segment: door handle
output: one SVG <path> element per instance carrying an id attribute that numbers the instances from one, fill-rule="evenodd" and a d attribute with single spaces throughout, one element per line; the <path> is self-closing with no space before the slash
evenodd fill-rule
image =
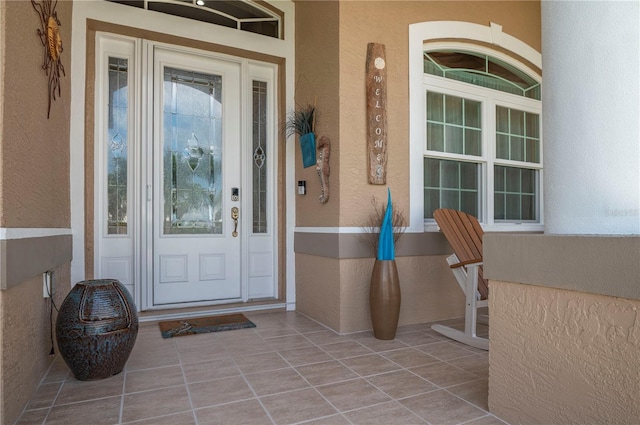
<path id="1" fill-rule="evenodd" d="M 239 211 L 238 207 L 232 207 L 231 212 L 231 217 L 234 222 L 234 229 L 232 233 L 233 238 L 238 236 L 237 227 L 238 227 Z"/>

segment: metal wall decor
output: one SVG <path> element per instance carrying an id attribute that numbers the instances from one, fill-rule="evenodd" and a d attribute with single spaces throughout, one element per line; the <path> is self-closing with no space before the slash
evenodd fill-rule
<path id="1" fill-rule="evenodd" d="M 42 67 L 48 77 L 48 95 L 49 93 L 47 118 L 49 119 L 52 100 L 56 100 L 56 91 L 59 98 L 61 94 L 60 79 L 60 75 L 66 75 L 60 56 L 63 50 L 62 43 L 62 39 L 59 30 L 60 22 L 56 13 L 57 0 L 43 0 L 39 2 L 31 0 L 31 4 L 40 17 L 41 23 L 41 27 L 37 29 L 37 33 L 43 45 L 43 58 Z"/>

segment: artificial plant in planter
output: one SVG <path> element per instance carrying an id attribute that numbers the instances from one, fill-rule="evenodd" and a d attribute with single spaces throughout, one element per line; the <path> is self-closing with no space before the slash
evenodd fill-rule
<path id="1" fill-rule="evenodd" d="M 314 129 L 315 107 L 311 105 L 307 106 L 297 111 L 290 113 L 285 124 L 286 137 L 297 134 L 299 136 L 299 140 L 304 168 L 316 165 L 316 145 Z"/>
<path id="2" fill-rule="evenodd" d="M 388 200 L 386 206 L 380 208 L 374 203 L 374 211 L 370 217 L 369 230 L 370 240 L 375 249 L 376 259 L 372 273 L 370 288 L 370 307 L 372 324 L 375 338 L 383 340 L 390 340 L 395 338 L 399 317 L 401 298 L 399 279 L 395 259 L 395 245 L 406 228 L 406 221 L 402 212 L 393 210 L 390 190 L 388 190 Z"/>

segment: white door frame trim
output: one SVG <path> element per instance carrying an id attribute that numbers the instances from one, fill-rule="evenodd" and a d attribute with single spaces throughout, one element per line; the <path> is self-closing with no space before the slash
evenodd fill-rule
<path id="1" fill-rule="evenodd" d="M 286 65 L 284 69 L 285 74 L 284 101 L 286 111 L 294 108 L 294 46 L 295 34 L 294 17 L 295 9 L 293 1 L 278 1 L 276 6 L 284 12 L 285 40 L 275 39 L 246 32 L 199 22 L 191 21 L 164 14 L 145 11 L 114 3 L 103 1 L 73 2 L 71 53 L 71 81 L 70 164 L 71 226 L 73 237 L 73 260 L 71 264 L 71 284 L 85 279 L 86 274 L 85 265 L 86 248 L 85 243 L 85 182 L 84 173 L 85 109 L 86 85 L 87 19 L 109 22 L 150 31 L 163 32 L 176 36 L 220 44 L 234 48 L 249 50 L 284 58 Z M 295 260 L 293 246 L 295 219 L 295 171 L 293 138 L 289 138 L 285 147 L 285 166 L 286 226 L 285 233 L 286 255 L 285 261 L 286 291 L 285 302 L 288 310 L 295 310 Z"/>

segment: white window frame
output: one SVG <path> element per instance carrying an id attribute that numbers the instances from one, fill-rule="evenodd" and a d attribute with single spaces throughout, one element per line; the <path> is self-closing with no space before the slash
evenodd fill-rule
<path id="1" fill-rule="evenodd" d="M 543 164 L 542 159 L 542 142 L 539 148 L 540 162 L 536 163 L 516 161 L 496 158 L 496 130 L 495 113 L 496 105 L 532 113 L 538 114 L 541 120 L 541 102 L 528 98 L 428 74 L 424 74 L 423 87 L 424 96 L 429 91 L 481 102 L 482 118 L 481 156 L 475 156 L 428 150 L 426 136 L 423 142 L 423 156 L 429 158 L 478 163 L 480 167 L 478 218 L 485 227 L 492 228 L 506 227 L 512 228 L 514 224 L 521 226 L 537 226 L 542 216 L 540 207 L 541 201 Z M 538 222 L 513 222 L 503 221 L 495 222 L 494 217 L 494 165 L 531 169 L 537 171 L 536 193 L 537 203 L 536 207 Z M 425 229 L 435 226 L 434 220 L 424 219 Z M 426 112 L 425 114 L 425 128 L 426 126 Z"/>
<path id="2" fill-rule="evenodd" d="M 493 222 L 493 196 L 487 200 L 485 187 L 493 191 L 493 165 L 516 165 L 520 167 L 533 168 L 532 164 L 512 161 L 495 159 L 495 142 L 491 143 L 487 139 L 491 134 L 491 141 L 495 136 L 495 122 L 489 122 L 485 110 L 488 106 L 495 108 L 495 103 L 489 106 L 486 93 L 488 89 L 440 77 L 424 74 L 423 55 L 425 51 L 444 49 L 472 52 L 488 55 L 514 66 L 540 82 L 542 76 L 525 64 L 502 52 L 489 47 L 471 42 L 441 42 L 437 39 L 465 39 L 499 46 L 541 68 L 541 54 L 526 44 L 503 32 L 501 26 L 492 22 L 490 26 L 454 21 L 438 21 L 409 25 L 410 134 L 410 225 L 407 230 L 411 232 L 438 231 L 438 227 L 435 222 L 424 219 L 424 195 L 423 162 L 426 151 L 426 88 L 439 92 L 476 100 L 483 99 L 483 150 L 478 162 L 482 162 L 482 180 L 480 190 L 484 190 L 479 208 L 484 231 L 544 231 L 542 140 L 541 128 L 540 157 L 538 180 L 538 223 Z M 492 90 L 492 98 L 501 100 L 499 105 L 541 114 L 541 105 L 539 101 Z M 455 159 L 456 155 L 444 154 L 448 158 Z M 470 158 L 464 155 L 465 161 Z"/>

